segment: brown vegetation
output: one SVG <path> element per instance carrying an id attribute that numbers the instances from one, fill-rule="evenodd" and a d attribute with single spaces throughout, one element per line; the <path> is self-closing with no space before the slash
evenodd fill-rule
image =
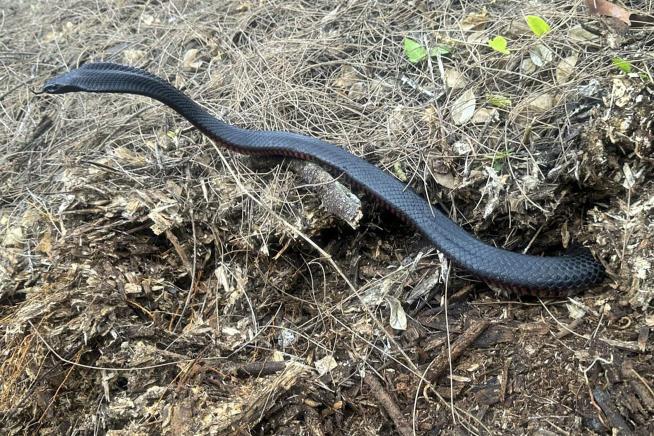
<path id="1" fill-rule="evenodd" d="M 591 16 L 582 2 L 501 2 L 287 1 L 70 1 L 5 3 L 0 14 L 0 323 L 0 434 L 357 434 L 418 433 L 473 434 L 654 432 L 654 365 L 652 361 L 654 227 L 652 27 L 619 28 L 610 18 Z M 420 236 L 362 197 L 364 216 L 356 229 L 323 210 L 320 196 L 283 162 L 262 163 L 219 149 L 163 105 L 140 97 L 108 95 L 33 96 L 48 77 L 93 59 L 141 66 L 175 83 L 217 116 L 242 127 L 298 131 L 334 142 L 400 177 L 467 229 L 498 246 L 540 254 L 563 249 L 576 241 L 590 247 L 611 273 L 605 283 L 574 298 L 542 301 L 498 294 L 446 262 Z M 405 36 L 427 47 L 448 46 L 452 52 L 411 64 L 402 50 Z M 543 16 L 553 29 L 541 38 L 533 36 L 522 17 L 529 14 Z M 485 42 L 497 34 L 508 39 L 509 55 L 491 50 Z M 626 58 L 634 68 L 628 76 L 611 64 L 614 57 Z M 652 14 L 652 3 L 640 2 L 639 15 Z M 476 103 L 469 117 L 464 106 Z"/>

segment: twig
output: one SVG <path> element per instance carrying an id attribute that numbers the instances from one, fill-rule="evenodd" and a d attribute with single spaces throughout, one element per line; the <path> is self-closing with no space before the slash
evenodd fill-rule
<path id="1" fill-rule="evenodd" d="M 502 371 L 500 383 L 499 400 L 500 403 L 504 403 L 506 395 L 508 384 L 508 379 L 510 366 L 512 361 L 511 356 L 505 360 Z"/>
<path id="2" fill-rule="evenodd" d="M 171 242 L 183 263 L 189 275 L 192 274 L 193 269 L 190 261 L 178 238 L 176 236 L 169 228 L 165 232 L 166 238 Z"/>
<path id="3" fill-rule="evenodd" d="M 361 202 L 359 198 L 322 168 L 315 164 L 308 162 L 293 160 L 290 164 L 291 169 L 299 175 L 320 198 L 326 211 L 341 218 L 345 221 L 353 228 L 357 228 L 359 222 L 362 217 Z"/>
<path id="4" fill-rule="evenodd" d="M 240 377 L 261 377 L 273 374 L 282 371 L 286 368 L 287 362 L 283 361 L 258 361 L 243 365 L 234 369 L 235 373 Z"/>
<path id="5" fill-rule="evenodd" d="M 490 321 L 486 320 L 478 320 L 462 334 L 458 337 L 456 341 L 452 344 L 450 356 L 444 353 L 435 358 L 430 369 L 427 373 L 425 378 L 435 383 L 438 379 L 445 371 L 449 365 L 449 357 L 453 361 L 457 360 L 460 355 L 483 333 L 490 324 Z"/>
<path id="6" fill-rule="evenodd" d="M 391 397 L 381 384 L 377 377 L 370 373 L 367 373 L 363 380 L 368 386 L 374 396 L 388 414 L 395 426 L 399 434 L 403 436 L 409 436 L 413 434 L 411 427 L 392 398 Z"/>
<path id="7" fill-rule="evenodd" d="M 584 320 L 584 316 L 575 319 L 570 323 L 560 330 L 555 336 L 556 339 L 561 339 L 567 336 L 573 332 Z"/>
<path id="8" fill-rule="evenodd" d="M 318 165 L 311 162 L 294 159 L 289 159 L 288 164 L 289 168 L 300 177 L 307 187 L 315 193 L 320 199 L 322 203 L 322 207 L 330 214 L 338 217 L 349 224 L 353 228 L 357 228 L 360 220 L 363 215 L 361 205 L 361 200 L 349 189 L 341 183 L 327 171 Z M 262 168 L 268 168 L 278 163 L 282 159 L 274 157 L 265 158 L 249 159 L 248 166 L 255 169 Z"/>

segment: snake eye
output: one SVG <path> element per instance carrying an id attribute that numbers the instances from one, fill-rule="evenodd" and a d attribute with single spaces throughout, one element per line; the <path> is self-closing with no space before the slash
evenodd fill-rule
<path id="1" fill-rule="evenodd" d="M 60 87 L 59 85 L 51 83 L 46 83 L 43 88 L 42 91 L 42 92 L 52 94 L 56 94 L 58 90 Z"/>

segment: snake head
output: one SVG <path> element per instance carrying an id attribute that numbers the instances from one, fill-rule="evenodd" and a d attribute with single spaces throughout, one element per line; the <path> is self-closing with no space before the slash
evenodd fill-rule
<path id="1" fill-rule="evenodd" d="M 81 91 L 83 90 L 80 86 L 75 84 L 77 78 L 76 71 L 74 70 L 48 80 L 43 87 L 42 93 L 55 94 L 61 94 L 71 92 Z"/>

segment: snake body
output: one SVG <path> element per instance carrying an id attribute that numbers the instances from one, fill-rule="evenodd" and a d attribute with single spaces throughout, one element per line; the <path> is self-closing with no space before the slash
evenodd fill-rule
<path id="1" fill-rule="evenodd" d="M 141 69 L 110 63 L 89 63 L 47 81 L 43 89 L 44 93 L 55 94 L 79 92 L 138 94 L 156 99 L 176 111 L 214 141 L 227 148 L 240 153 L 273 156 L 284 156 L 318 162 L 336 174 L 344 176 L 356 186 L 366 191 L 384 206 L 405 221 L 413 225 L 455 264 L 467 270 L 476 276 L 498 287 L 518 293 L 542 296 L 562 296 L 603 281 L 604 269 L 593 257 L 589 250 L 582 248 L 565 255 L 544 257 L 515 253 L 486 244 L 467 232 L 397 179 L 368 162 L 331 143 L 304 135 L 280 131 L 258 131 L 239 128 L 218 120 L 190 98 L 166 81 Z"/>

